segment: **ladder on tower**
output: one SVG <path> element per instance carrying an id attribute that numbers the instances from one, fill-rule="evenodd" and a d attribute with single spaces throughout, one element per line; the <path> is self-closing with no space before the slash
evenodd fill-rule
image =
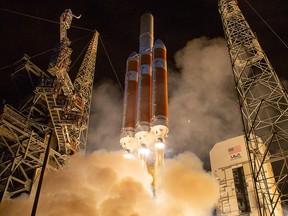
<path id="1" fill-rule="evenodd" d="M 61 124 L 61 117 L 59 111 L 59 109 L 57 109 L 57 105 L 55 95 L 49 92 L 45 94 L 45 96 L 47 103 L 48 108 L 52 122 L 54 129 L 56 135 L 58 140 L 58 144 L 59 152 L 64 153 L 68 152 L 67 151 L 66 148 L 66 144 L 65 133 L 63 128 Z"/>

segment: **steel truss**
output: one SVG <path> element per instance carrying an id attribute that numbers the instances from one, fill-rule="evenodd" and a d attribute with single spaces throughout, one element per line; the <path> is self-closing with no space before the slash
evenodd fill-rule
<path id="1" fill-rule="evenodd" d="M 18 110 L 7 104 L 3 108 L 0 118 L 0 150 L 1 154 L 0 159 L 0 202 L 17 197 L 23 193 L 30 194 L 35 182 L 37 181 L 37 177 L 41 170 L 44 155 L 46 151 L 47 141 L 45 138 L 52 128 L 50 124 L 47 106 L 45 101 L 40 99 L 36 94 L 29 98 L 19 110 Z M 32 75 L 39 77 L 49 77 L 44 72 L 31 62 L 26 55 L 23 59 L 24 64 L 20 67 L 17 68 L 16 72 L 22 72 L 26 71 L 29 77 L 33 78 Z M 61 154 L 55 149 L 51 149 L 49 157 L 50 161 L 48 167 L 50 169 L 56 170 L 61 169 L 65 161 L 65 155 Z"/>
<path id="2" fill-rule="evenodd" d="M 219 10 L 221 17 L 225 35 L 227 41 L 239 102 L 244 128 L 247 146 L 250 158 L 250 162 L 255 186 L 259 209 L 259 215 L 281 215 L 281 204 L 288 203 L 288 99 L 287 92 L 281 83 L 259 43 L 240 10 L 236 0 L 219 0 Z"/>
<path id="3" fill-rule="evenodd" d="M 19 196 L 23 193 L 30 194 L 35 185 L 37 185 L 37 178 L 42 168 L 48 140 L 46 138 L 48 134 L 53 134 L 50 145 L 48 169 L 58 170 L 62 168 L 65 163 L 66 157 L 86 148 L 88 128 L 94 75 L 99 32 L 95 32 L 94 36 L 91 41 L 73 86 L 69 84 L 71 82 L 67 72 L 68 68 L 53 68 L 54 75 L 46 73 L 39 68 L 30 61 L 28 56 L 24 56 L 15 73 L 21 73 L 22 78 L 24 73 L 30 78 L 32 86 L 34 86 L 34 94 L 26 100 L 24 100 L 18 110 L 9 105 L 5 105 L 0 116 L 0 202 L 14 198 Z M 51 64 L 49 70 L 51 74 Z"/>

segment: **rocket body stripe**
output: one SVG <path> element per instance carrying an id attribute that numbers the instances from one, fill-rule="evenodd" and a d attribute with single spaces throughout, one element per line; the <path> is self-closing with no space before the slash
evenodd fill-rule
<path id="1" fill-rule="evenodd" d="M 156 47 L 155 49 L 154 47 L 153 58 L 155 59 L 160 58 L 165 60 L 166 62 L 166 56 L 167 56 L 166 52 L 166 48 L 162 47 Z"/>

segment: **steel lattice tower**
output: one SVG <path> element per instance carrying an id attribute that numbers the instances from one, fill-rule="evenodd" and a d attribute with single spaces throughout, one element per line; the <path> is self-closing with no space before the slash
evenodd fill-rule
<path id="1" fill-rule="evenodd" d="M 287 183 L 288 179 L 288 97 L 286 92 L 259 43 L 240 10 L 236 0 L 219 0 L 219 10 L 221 17 L 225 35 L 228 45 L 238 97 L 243 123 L 248 153 L 249 153 L 250 161 L 259 209 L 259 215 L 281 215 L 281 204 L 288 203 L 288 187 Z"/>
<path id="2" fill-rule="evenodd" d="M 80 150 L 85 150 L 87 142 L 88 136 L 88 131 L 90 111 L 92 98 L 93 84 L 96 61 L 96 57 L 98 44 L 99 33 L 96 31 L 91 41 L 87 51 L 76 78 L 74 82 L 74 87 L 75 91 L 83 97 L 84 101 L 84 107 L 82 120 L 82 124 L 80 128 L 75 128 L 75 136 L 78 141 L 78 145 Z"/>
<path id="3" fill-rule="evenodd" d="M 45 153 L 49 153 L 47 168 L 57 170 L 61 169 L 64 164 L 67 157 L 81 150 L 85 150 L 87 138 L 92 93 L 99 33 L 95 31 L 73 85 L 68 74 L 71 62 L 70 57 L 72 52 L 66 30 L 70 27 L 73 15 L 71 10 L 67 9 L 62 15 L 60 19 L 60 27 L 61 38 L 60 45 L 56 52 L 52 57 L 47 70 L 49 73 L 45 72 L 31 62 L 28 56 L 26 56 L 18 62 L 14 74 L 20 74 L 20 77 L 28 76 L 34 93 L 27 99 L 23 101 L 18 110 L 7 104 L 3 108 L 0 118 L 0 202 L 17 197 L 24 193 L 31 194 L 38 182 L 39 173 L 44 165 L 44 157 Z M 48 141 L 48 137 L 52 137 Z"/>
<path id="4" fill-rule="evenodd" d="M 274 215 L 277 208 L 277 204 L 281 202 L 287 202 L 288 198 L 287 191 L 288 165 L 287 161 L 288 149 L 288 101 L 287 94 L 260 45 L 241 12 L 235 0 L 219 0 L 219 8 L 222 19 L 223 26 L 229 49 L 239 101 L 250 159 L 254 182 L 257 192 L 260 215 Z M 274 174 L 269 170 L 272 165 Z"/>

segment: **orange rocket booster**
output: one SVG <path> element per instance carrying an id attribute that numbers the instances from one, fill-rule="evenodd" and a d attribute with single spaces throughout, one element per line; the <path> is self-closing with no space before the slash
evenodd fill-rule
<path id="1" fill-rule="evenodd" d="M 129 144 L 130 146 L 129 142 L 132 142 L 130 138 L 134 137 L 135 130 L 136 116 L 137 99 L 138 85 L 138 74 L 139 62 L 139 58 L 136 52 L 134 52 L 128 57 L 126 65 L 125 89 L 124 95 L 123 110 L 122 128 L 120 141 L 124 149 L 128 148 L 129 149 L 130 149 Z"/>
<path id="2" fill-rule="evenodd" d="M 152 75 L 153 79 L 152 90 L 152 113 L 151 130 L 154 134 L 157 141 L 157 146 L 161 148 L 164 144 L 164 141 L 167 135 L 169 130 L 168 125 L 168 92 L 167 71 L 166 48 L 164 44 L 161 40 L 157 40 L 154 44 L 153 49 L 153 70 Z M 164 161 L 160 162 L 160 164 Z"/>
<path id="3" fill-rule="evenodd" d="M 153 73 L 152 77 L 153 81 L 152 87 L 153 85 L 152 96 L 152 116 L 153 120 L 152 125 L 158 124 L 156 123 L 160 120 L 162 121 L 158 123 L 165 124 L 163 125 L 168 126 L 168 91 L 167 72 L 166 49 L 165 45 L 164 44 L 161 40 L 157 40 L 154 45 L 153 50 Z"/>
<path id="4" fill-rule="evenodd" d="M 137 86 L 138 78 L 138 55 L 134 51 L 129 57 L 127 61 L 126 72 L 125 83 L 124 104 L 122 127 L 125 128 L 134 128 L 135 126 L 136 110 L 137 90 L 138 84 Z"/>

